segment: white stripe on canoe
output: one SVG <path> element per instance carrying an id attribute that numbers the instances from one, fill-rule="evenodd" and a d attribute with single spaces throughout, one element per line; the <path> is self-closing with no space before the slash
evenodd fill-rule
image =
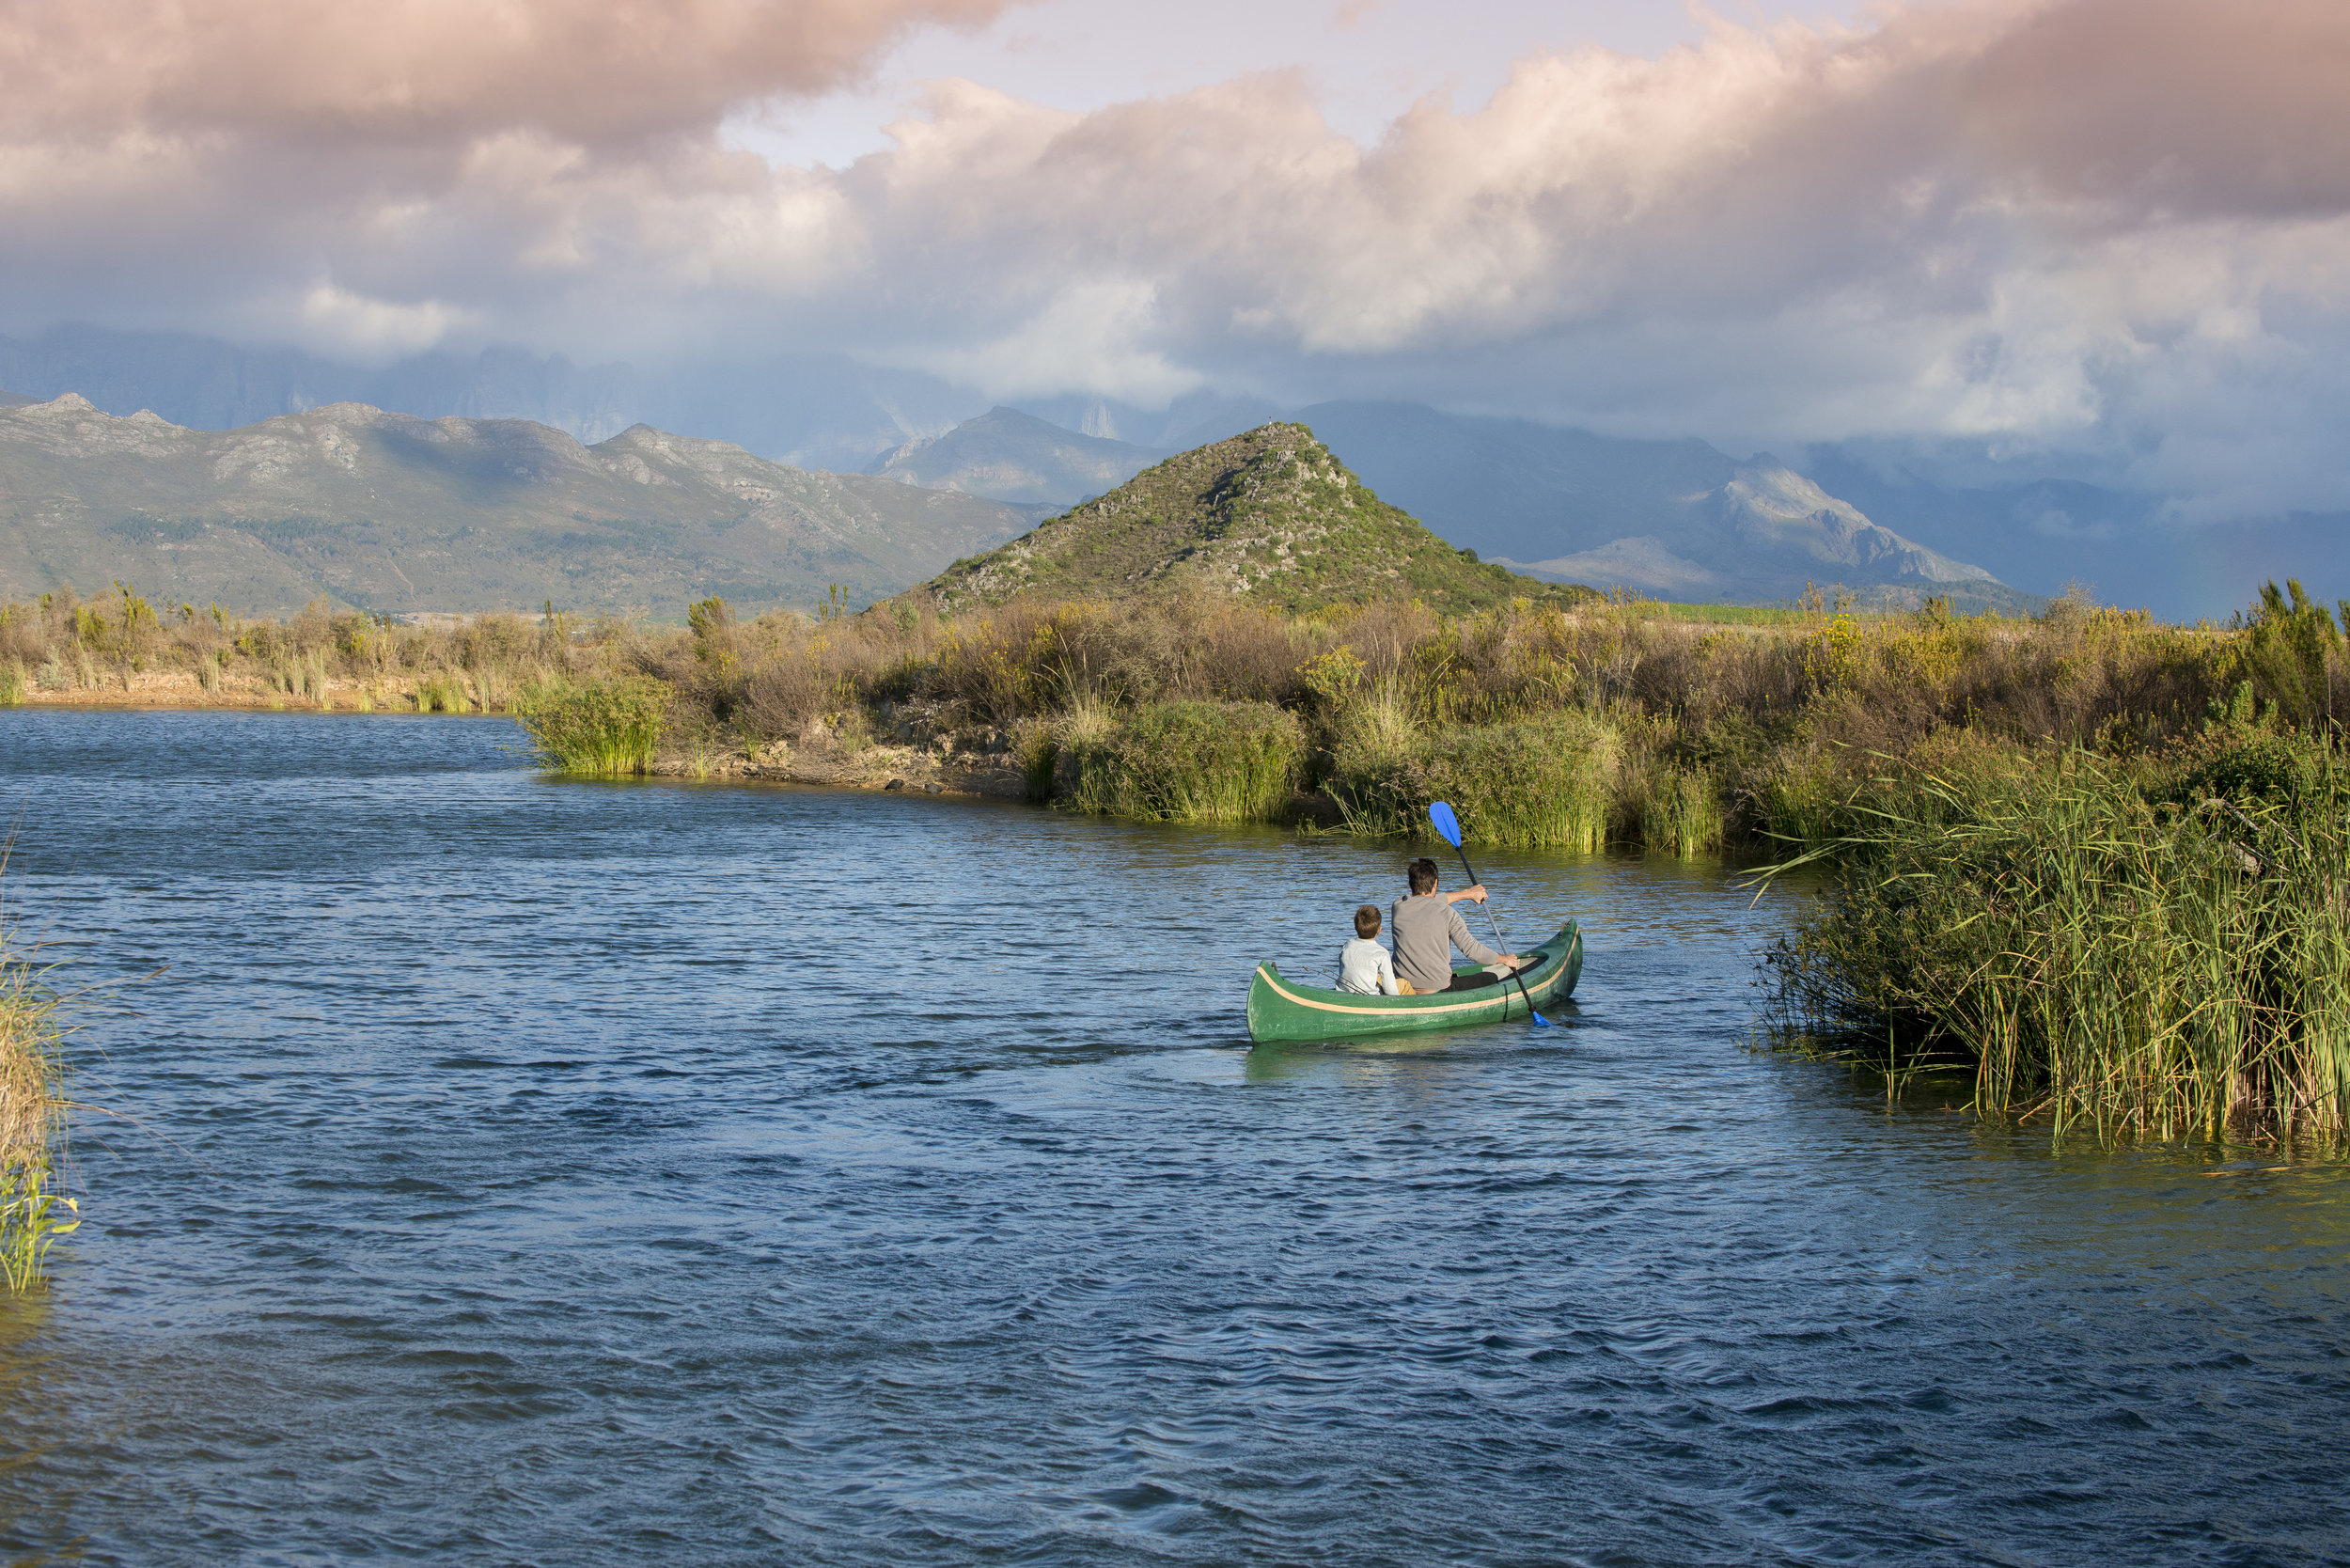
<path id="1" fill-rule="evenodd" d="M 1340 1013 L 1392 1017 L 1400 1014 L 1413 1016 L 1440 1015 L 1471 1009 L 1491 1008 L 1497 999 L 1505 1009 L 1515 995 L 1425 1008 L 1379 1008 L 1323 1002 L 1297 993 L 1260 964 L 1258 973 L 1273 990 L 1291 1002 L 1314 1010 Z"/>

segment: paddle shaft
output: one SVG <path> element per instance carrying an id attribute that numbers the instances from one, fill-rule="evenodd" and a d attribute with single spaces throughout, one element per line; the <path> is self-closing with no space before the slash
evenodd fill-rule
<path id="1" fill-rule="evenodd" d="M 1511 971 L 1511 979 L 1515 981 L 1528 1007 L 1530 1017 L 1540 1020 L 1540 1014 L 1534 1008 L 1518 968 L 1513 966 Z M 1497 917 L 1492 909 L 1489 897 L 1483 902 L 1498 945 L 1507 951 L 1509 946 L 1498 925 Z M 1455 843 L 1456 854 L 1461 859 L 1470 886 L 1480 886 L 1463 846 Z"/>

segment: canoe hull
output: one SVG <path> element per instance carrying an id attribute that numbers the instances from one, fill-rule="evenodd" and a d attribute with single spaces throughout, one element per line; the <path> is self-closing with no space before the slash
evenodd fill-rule
<path id="1" fill-rule="evenodd" d="M 1582 964 L 1582 946 L 1577 926 L 1571 920 L 1543 945 L 1520 954 L 1537 960 L 1523 972 L 1526 994 L 1512 981 L 1469 993 L 1451 992 L 1400 997 L 1355 995 L 1285 980 L 1271 962 L 1257 966 L 1246 1006 L 1250 1039 L 1256 1043 L 1351 1041 L 1528 1019 L 1528 997 L 1538 1011 L 1571 996 Z M 1473 965 L 1455 972 L 1476 972 Z"/>

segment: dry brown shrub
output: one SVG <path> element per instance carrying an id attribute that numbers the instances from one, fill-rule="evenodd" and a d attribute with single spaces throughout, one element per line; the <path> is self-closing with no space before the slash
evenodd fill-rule
<path id="1" fill-rule="evenodd" d="M 50 645 L 49 629 L 45 619 L 33 604 L 9 604 L 0 606 L 0 661 L 14 660 L 29 665 L 36 664 L 46 658 Z"/>
<path id="2" fill-rule="evenodd" d="M 746 682 L 740 710 L 741 722 L 756 735 L 765 739 L 788 738 L 798 735 L 808 722 L 825 710 L 830 687 L 818 666 L 801 651 L 791 651 L 765 660 L 754 669 Z"/>
<path id="3" fill-rule="evenodd" d="M 1170 684 L 1181 697 L 1211 700 L 1295 703 L 1304 693 L 1297 670 L 1318 650 L 1311 627 L 1247 604 L 1210 605 L 1160 626 L 1179 638 L 1179 674 Z"/>

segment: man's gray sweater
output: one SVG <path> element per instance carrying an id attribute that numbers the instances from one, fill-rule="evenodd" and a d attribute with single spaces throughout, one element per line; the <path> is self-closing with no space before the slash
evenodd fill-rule
<path id="1" fill-rule="evenodd" d="M 1480 946 L 1469 933 L 1461 916 L 1441 893 L 1399 898 L 1390 908 L 1395 973 L 1418 993 L 1446 990 L 1453 977 L 1449 953 L 1454 946 L 1474 962 L 1482 964 L 1497 962 L 1502 955 Z"/>

